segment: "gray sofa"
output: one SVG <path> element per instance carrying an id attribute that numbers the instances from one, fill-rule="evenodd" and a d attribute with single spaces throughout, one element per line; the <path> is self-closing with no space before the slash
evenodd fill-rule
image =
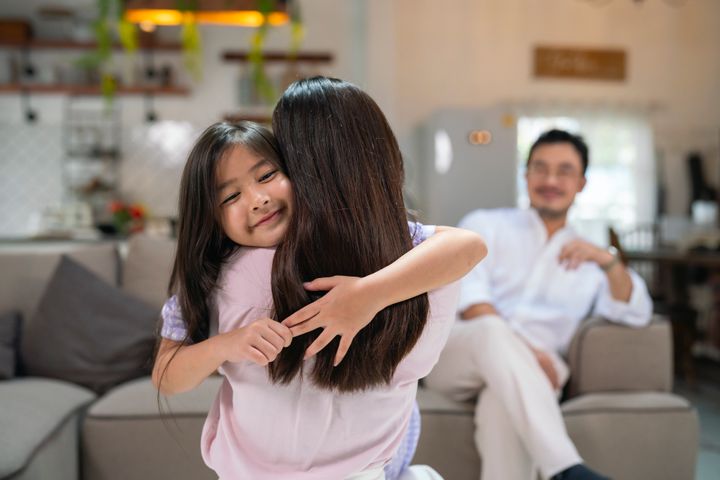
<path id="1" fill-rule="evenodd" d="M 650 326 L 640 329 L 619 326 L 595 317 L 585 322 L 574 337 L 567 358 L 571 374 L 561 407 L 568 432 L 586 463 L 616 480 L 662 479 L 667 480 L 693 479 L 699 439 L 699 429 L 696 411 L 686 400 L 672 393 L 672 357 L 671 334 L 668 323 L 663 318 L 655 318 Z M 419 396 L 423 425 L 423 431 L 415 458 L 416 462 L 430 464 L 449 480 L 477 480 L 481 462 L 474 447 L 474 403 L 458 403 L 424 388 Z"/>
<path id="2" fill-rule="evenodd" d="M 201 461 L 198 441 L 204 418 L 219 385 L 219 378 L 212 377 L 192 392 L 160 401 L 166 415 L 159 414 L 157 393 L 147 377 L 123 383 L 99 397 L 87 389 L 61 381 L 42 378 L 17 378 L 0 382 L 0 478 L 77 480 L 150 479 L 216 479 Z M 671 342 L 668 324 L 657 318 L 650 327 L 637 330 L 615 326 L 597 319 L 585 323 L 575 338 L 568 359 L 572 373 L 567 397 L 562 406 L 568 430 L 587 462 L 618 479 L 692 479 L 698 440 L 698 425 L 695 411 L 686 401 L 670 393 L 672 385 Z M 20 310 L 28 322 L 62 253 L 67 254 L 109 282 L 158 309 L 162 306 L 174 245 L 171 240 L 140 236 L 121 246 L 122 256 L 114 243 L 98 244 L 13 245 L 0 247 L 0 313 L 12 309 Z M 448 480 L 477 479 L 481 465 L 473 444 L 473 404 L 458 404 L 422 387 L 417 397 L 421 407 L 423 427 L 415 462 L 432 465 Z"/>

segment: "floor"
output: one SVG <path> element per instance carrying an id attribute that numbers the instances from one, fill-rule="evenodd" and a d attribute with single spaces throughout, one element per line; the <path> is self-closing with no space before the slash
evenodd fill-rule
<path id="1" fill-rule="evenodd" d="M 720 363 L 708 361 L 698 361 L 696 365 L 698 378 L 694 385 L 689 385 L 681 379 L 676 379 L 675 386 L 675 392 L 689 400 L 697 409 L 699 414 L 701 434 L 700 443 L 700 449 L 696 471 L 695 480 L 717 480 L 720 476 Z"/>

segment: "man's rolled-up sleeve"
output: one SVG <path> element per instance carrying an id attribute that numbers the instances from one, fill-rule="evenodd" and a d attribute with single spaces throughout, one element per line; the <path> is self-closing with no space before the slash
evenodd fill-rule
<path id="1" fill-rule="evenodd" d="M 628 302 L 621 301 L 613 298 L 610 289 L 608 279 L 604 278 L 593 313 L 595 315 L 601 316 L 613 322 L 638 327 L 646 326 L 650 322 L 652 315 L 652 300 L 649 294 L 644 280 L 635 272 L 629 269 L 627 269 L 632 281 L 632 289 L 631 296 Z"/>

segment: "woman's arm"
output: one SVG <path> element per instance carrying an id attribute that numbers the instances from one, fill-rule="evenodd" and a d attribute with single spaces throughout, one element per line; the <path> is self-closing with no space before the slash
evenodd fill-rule
<path id="1" fill-rule="evenodd" d="M 377 295 L 381 303 L 381 309 L 440 287 L 461 278 L 486 256 L 487 249 L 483 240 L 479 235 L 471 231 L 452 227 L 438 226 L 432 235 L 391 264 L 375 273 L 362 278 L 368 285 L 370 294 Z"/>
<path id="2" fill-rule="evenodd" d="M 341 339 L 335 360 L 335 365 L 339 364 L 347 351 L 355 335 L 371 321 L 379 311 L 388 306 L 424 293 L 459 279 L 470 271 L 488 252 L 482 237 L 471 231 L 450 227 L 436 227 L 436 233 L 386 267 L 363 278 L 338 276 L 317 279 L 304 285 L 307 290 L 328 291 L 326 295 L 287 318 L 282 323 L 291 328 L 294 337 L 322 327 L 323 332 L 307 350 L 305 358 L 314 355 L 332 341 L 335 336 L 340 335 Z"/>
<path id="3" fill-rule="evenodd" d="M 251 361 L 263 366 L 274 360 L 282 349 L 290 345 L 292 338 L 289 328 L 269 318 L 263 318 L 248 325 L 194 344 L 189 345 L 163 338 L 159 347 L 152 373 L 153 384 L 165 395 L 175 394 L 193 389 L 214 372 L 225 362 Z"/>

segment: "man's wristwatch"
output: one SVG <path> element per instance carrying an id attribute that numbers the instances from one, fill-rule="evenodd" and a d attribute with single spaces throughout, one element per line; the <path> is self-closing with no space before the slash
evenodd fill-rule
<path id="1" fill-rule="evenodd" d="M 618 249 L 613 246 L 608 247 L 608 251 L 613 257 L 612 259 L 604 264 L 600 265 L 600 267 L 603 271 L 607 272 L 611 269 L 617 264 L 620 263 L 621 260 Z"/>

